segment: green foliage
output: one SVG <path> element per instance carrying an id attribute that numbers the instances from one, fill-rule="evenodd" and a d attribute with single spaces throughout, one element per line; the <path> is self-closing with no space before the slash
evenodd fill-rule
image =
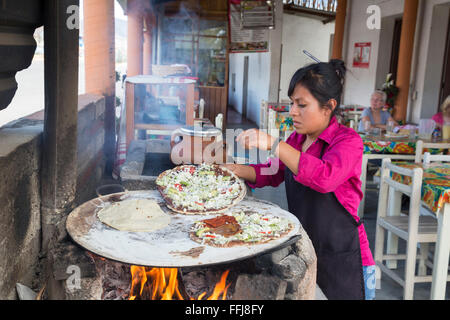
<path id="1" fill-rule="evenodd" d="M 386 80 L 387 81 L 383 84 L 382 91 L 386 93 L 387 97 L 386 105 L 391 113 L 395 105 L 396 100 L 398 96 L 399 90 L 399 88 L 395 85 L 394 80 L 390 79 L 392 78 L 392 74 L 388 74 Z"/>

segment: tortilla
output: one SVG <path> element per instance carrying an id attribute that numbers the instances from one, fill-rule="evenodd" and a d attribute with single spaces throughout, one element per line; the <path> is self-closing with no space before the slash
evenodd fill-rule
<path id="1" fill-rule="evenodd" d="M 169 225 L 171 220 L 170 216 L 161 209 L 156 201 L 145 199 L 136 199 L 117 202 L 115 202 L 99 211 L 97 215 L 101 222 L 111 227 L 120 231 L 139 232 L 150 232 L 162 229 Z"/>

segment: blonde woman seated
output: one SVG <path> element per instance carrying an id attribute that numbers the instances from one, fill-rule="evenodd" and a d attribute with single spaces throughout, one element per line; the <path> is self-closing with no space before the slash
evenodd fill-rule
<path id="1" fill-rule="evenodd" d="M 369 130 L 373 128 L 379 128 L 385 130 L 388 122 L 392 121 L 395 127 L 399 124 L 394 120 L 389 112 L 382 110 L 386 103 L 387 97 L 386 93 L 380 90 L 377 90 L 372 94 L 370 102 L 371 104 L 370 108 L 366 108 L 362 114 L 358 129 L 361 133 L 365 131 L 364 124 L 366 121 L 370 121 L 370 125 Z"/>

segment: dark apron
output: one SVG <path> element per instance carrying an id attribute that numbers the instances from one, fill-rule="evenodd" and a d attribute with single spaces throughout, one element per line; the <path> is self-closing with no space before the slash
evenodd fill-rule
<path id="1" fill-rule="evenodd" d="M 365 300 L 364 280 L 358 229 L 362 222 L 357 223 L 350 213 L 340 204 L 334 193 L 322 194 L 295 181 L 293 174 L 286 166 L 285 176 L 286 191 L 289 209 L 300 221 L 312 242 L 317 256 L 317 284 L 329 300 Z"/>

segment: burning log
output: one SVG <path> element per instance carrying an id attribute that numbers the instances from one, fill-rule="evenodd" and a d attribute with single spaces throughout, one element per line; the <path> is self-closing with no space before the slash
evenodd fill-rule
<path id="1" fill-rule="evenodd" d="M 190 297 L 185 288 L 182 277 L 178 275 L 179 273 L 177 268 L 151 268 L 153 269 L 137 266 L 131 266 L 130 271 L 132 276 L 129 300 L 175 300 L 173 299 L 184 300 L 186 299 L 195 300 L 194 298 Z M 220 281 L 216 284 L 212 293 L 207 299 L 210 300 L 226 299 L 227 291 L 231 283 L 226 286 L 226 280 L 229 273 L 229 269 L 222 274 Z M 197 300 L 201 300 L 206 296 L 207 292 L 205 291 L 198 296 Z"/>

